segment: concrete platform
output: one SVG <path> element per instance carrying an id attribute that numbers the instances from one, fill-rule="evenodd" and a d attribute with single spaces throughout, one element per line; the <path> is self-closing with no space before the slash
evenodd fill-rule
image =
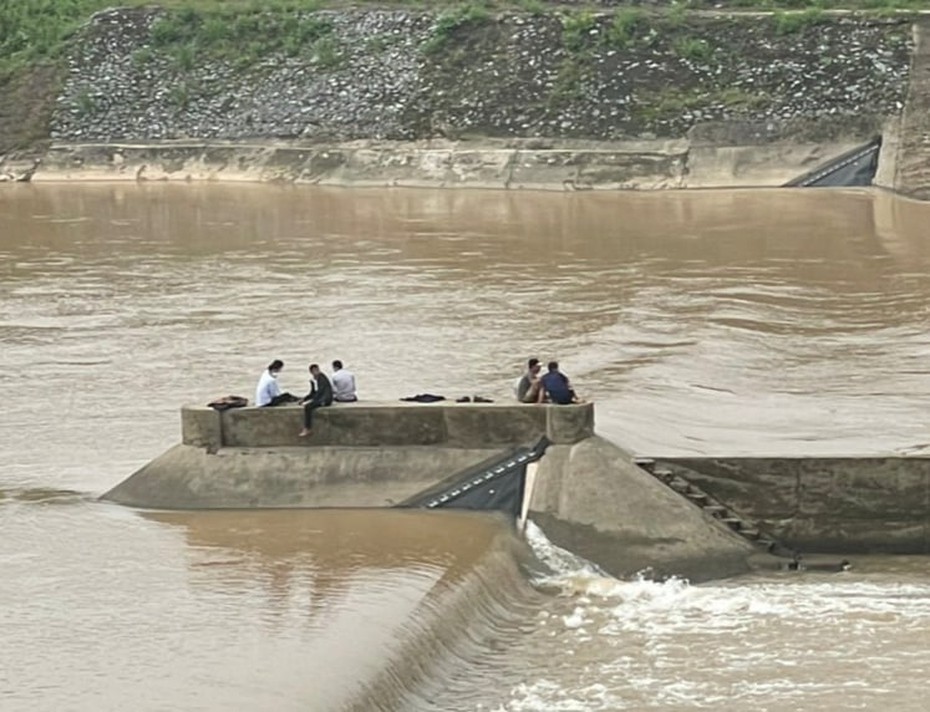
<path id="1" fill-rule="evenodd" d="M 270 408 L 246 407 L 219 412 L 207 407 L 187 406 L 181 410 L 183 444 L 215 450 L 225 447 L 257 448 L 286 446 L 307 447 L 336 446 L 342 447 L 421 446 L 469 448 L 488 448 L 526 444 L 545 436 L 553 443 L 572 443 L 594 435 L 594 407 L 591 403 L 565 406 L 529 405 L 502 403 L 480 404 L 443 402 L 427 404 L 400 402 L 383 402 L 340 404 L 315 410 L 313 435 L 306 438 L 297 437 L 302 425 L 302 408 L 294 404 Z"/>
<path id="2" fill-rule="evenodd" d="M 233 409 L 222 413 L 199 405 L 182 408 L 182 441 L 105 494 L 106 499 L 131 506 L 165 509 L 283 508 L 304 507 L 392 507 L 454 475 L 547 437 L 552 443 L 538 464 L 537 488 L 530 504 L 531 515 L 556 543 L 584 555 L 612 574 L 630 577 L 647 568 L 656 576 L 681 575 L 696 581 L 747 572 L 753 547 L 634 465 L 630 454 L 594 435 L 594 407 L 591 403 L 568 406 L 507 404 L 391 403 L 338 404 L 315 412 L 313 436 L 301 439 L 302 409 L 296 406 Z"/>

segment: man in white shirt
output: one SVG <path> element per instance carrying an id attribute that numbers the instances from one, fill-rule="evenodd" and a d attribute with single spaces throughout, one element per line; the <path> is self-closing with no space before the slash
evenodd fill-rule
<path id="1" fill-rule="evenodd" d="M 343 368 L 343 364 L 340 359 L 332 361 L 333 373 L 331 380 L 333 389 L 334 399 L 337 402 L 355 402 L 358 400 L 357 396 L 355 378 L 351 372 Z"/>
<path id="2" fill-rule="evenodd" d="M 270 406 L 277 405 L 281 400 L 282 394 L 277 380 L 277 376 L 283 368 L 283 361 L 275 359 L 262 374 L 256 387 L 255 402 L 255 406 Z"/>

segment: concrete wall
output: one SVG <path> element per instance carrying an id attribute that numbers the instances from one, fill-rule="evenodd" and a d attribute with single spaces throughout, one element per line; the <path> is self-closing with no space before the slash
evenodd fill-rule
<path id="1" fill-rule="evenodd" d="M 104 495 L 104 499 L 130 506 L 160 509 L 211 509 L 309 507 L 389 507 L 409 498 L 450 474 L 478 464 L 503 450 L 430 447 L 355 447 L 351 448 L 313 447 L 224 448 L 214 452 L 195 446 L 180 444 L 161 455 Z"/>
<path id="2" fill-rule="evenodd" d="M 574 443 L 593 434 L 593 405 L 559 406 L 448 403 L 422 404 L 390 403 L 339 404 L 316 411 L 313 436 L 301 439 L 302 408 L 292 405 L 269 408 L 241 408 L 221 412 L 205 407 L 184 407 L 181 412 L 182 443 L 153 460 L 103 497 L 130 506 L 176 509 L 258 507 L 378 507 L 395 505 L 444 479 L 520 445 L 532 444 L 545 434 L 554 443 Z"/>
<path id="3" fill-rule="evenodd" d="M 914 49 L 912 54 L 908 88 L 904 109 L 892 130 L 894 141 L 882 153 L 889 153 L 889 167 L 876 177 L 876 184 L 917 199 L 930 200 L 930 20 L 921 17 L 914 24 Z"/>
<path id="4" fill-rule="evenodd" d="M 219 412 L 207 407 L 188 406 L 182 409 L 182 443 L 216 450 L 223 447 L 258 448 L 288 446 L 310 448 L 324 446 L 348 447 L 421 446 L 486 449 L 530 444 L 545 435 L 554 443 L 573 443 L 594 434 L 594 404 L 559 406 L 504 404 L 439 403 L 427 404 L 390 402 L 341 404 L 315 411 L 313 436 L 306 438 L 297 437 L 302 425 L 303 408 L 295 405 L 266 408 L 248 407 Z"/>
<path id="5" fill-rule="evenodd" d="M 662 459 L 660 463 L 666 465 L 745 517 L 756 522 L 787 545 L 805 551 L 838 552 L 930 553 L 930 458 L 890 458 L 708 458 Z"/>
<path id="6" fill-rule="evenodd" d="M 38 182 L 77 180 L 88 181 L 214 180 L 235 181 L 277 181 L 328 185 L 567 190 L 661 189 L 780 186 L 823 162 L 862 144 L 862 136 L 834 140 L 739 144 L 723 136 L 710 145 L 703 140 L 575 141 L 484 140 L 478 141 L 435 140 L 414 142 L 363 141 L 315 144 L 276 142 L 237 144 L 191 141 L 138 144 L 53 144 L 40 161 L 0 160 L 0 178 Z"/>
<path id="7" fill-rule="evenodd" d="M 542 528 L 551 541 L 596 563 L 611 574 L 624 577 L 646 570 L 659 577 L 675 575 L 699 581 L 747 572 L 754 549 L 752 545 L 635 465 L 629 454 L 598 436 L 574 444 L 551 447 L 540 462 L 529 514 Z"/>

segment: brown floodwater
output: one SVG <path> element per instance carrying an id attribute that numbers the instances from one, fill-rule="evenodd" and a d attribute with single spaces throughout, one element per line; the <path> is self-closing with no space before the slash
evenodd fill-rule
<path id="1" fill-rule="evenodd" d="M 526 357 L 556 358 L 595 407 L 599 432 L 640 455 L 921 453 L 930 449 L 926 410 L 930 349 L 930 207 L 872 191 L 792 190 L 631 194 L 322 189 L 317 187 L 201 185 L 12 185 L 0 190 L 0 506 L 0 710 L 467 710 L 680 710 L 727 705 L 763 710 L 925 709 L 920 679 L 930 670 L 930 576 L 925 558 L 863 557 L 844 575 L 758 575 L 702 586 L 611 579 L 549 544 L 531 524 L 528 547 L 493 516 L 388 511 L 144 513 L 98 502 L 95 497 L 178 440 L 178 406 L 232 393 L 250 396 L 261 369 L 276 356 L 286 362 L 281 385 L 295 393 L 306 389 L 305 364 L 340 358 L 357 374 L 362 399 L 390 399 L 421 392 L 506 399 Z M 548 574 L 529 561 L 528 548 L 551 566 Z"/>

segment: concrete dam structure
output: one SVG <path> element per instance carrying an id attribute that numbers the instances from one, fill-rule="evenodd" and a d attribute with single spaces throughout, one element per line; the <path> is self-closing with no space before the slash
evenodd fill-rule
<path id="1" fill-rule="evenodd" d="M 668 488 L 636 464 L 629 454 L 594 434 L 594 404 L 565 406 L 451 403 L 430 404 L 342 404 L 317 411 L 313 437 L 299 438 L 302 409 L 295 406 L 233 409 L 221 412 L 205 407 L 182 408 L 182 441 L 105 494 L 103 498 L 131 506 L 164 509 L 323 507 L 388 507 L 405 505 L 445 481 L 453 485 L 481 465 L 507 459 L 516 447 L 546 439 L 545 454 L 538 460 L 532 492 L 527 491 L 529 516 L 541 524 L 554 543 L 582 554 L 614 575 L 629 576 L 647 568 L 659 576 L 676 575 L 702 580 L 744 573 L 757 547 Z"/>
<path id="2" fill-rule="evenodd" d="M 579 554 L 619 577 L 647 570 L 658 576 L 679 575 L 698 581 L 744 573 L 754 564 L 772 565 L 769 554 L 788 556 L 796 567 L 799 552 L 846 553 L 850 552 L 927 553 L 930 467 L 924 458 L 658 458 L 638 458 L 594 433 L 594 404 L 564 406 L 441 402 L 432 404 L 382 403 L 341 404 L 320 411 L 313 437 L 300 439 L 301 408 L 294 406 L 216 410 L 206 407 L 184 407 L 181 412 L 183 440 L 104 495 L 105 499 L 130 506 L 160 509 L 447 507 L 501 509 L 500 497 L 519 498 L 523 513 L 534 520 L 554 543 Z"/>

